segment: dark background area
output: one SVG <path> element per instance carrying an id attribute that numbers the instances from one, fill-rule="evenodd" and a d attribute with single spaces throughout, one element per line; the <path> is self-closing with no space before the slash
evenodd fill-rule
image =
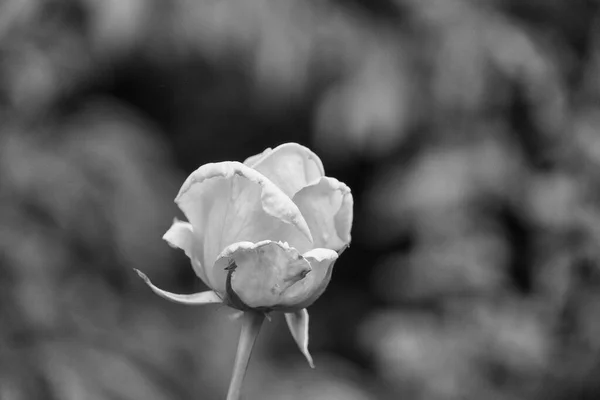
<path id="1" fill-rule="evenodd" d="M 204 289 L 182 252 L 171 249 L 160 239 L 175 217 L 183 217 L 172 201 L 187 175 L 206 162 L 242 159 L 290 140 L 306 145 L 322 157 L 327 174 L 350 185 L 355 198 L 353 243 L 338 261 L 329 289 L 311 308 L 311 349 L 317 368 L 310 370 L 279 315 L 263 327 L 245 385 L 248 399 L 597 399 L 600 391 L 600 2 L 592 0 L 403 0 L 388 1 L 234 0 L 44 0 L 5 0 L 0 3 L 0 400 L 148 399 L 223 399 L 227 389 L 240 325 L 225 306 L 183 307 L 154 296 L 131 269 L 144 270 L 159 286 L 182 294 Z"/>

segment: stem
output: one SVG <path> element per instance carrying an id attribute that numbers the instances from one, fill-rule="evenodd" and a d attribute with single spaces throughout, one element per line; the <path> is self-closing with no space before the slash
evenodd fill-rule
<path id="1" fill-rule="evenodd" d="M 241 389 L 243 381 L 248 365 L 252 350 L 264 319 L 265 315 L 262 313 L 254 311 L 245 311 L 242 317 L 242 325 L 235 359 L 233 372 L 227 397 L 227 400 L 239 400 L 241 395 Z"/>

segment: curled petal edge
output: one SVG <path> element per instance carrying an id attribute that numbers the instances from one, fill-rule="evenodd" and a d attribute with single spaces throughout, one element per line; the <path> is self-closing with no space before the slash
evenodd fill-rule
<path id="1" fill-rule="evenodd" d="M 252 160 L 252 168 L 258 171 L 275 183 L 283 192 L 292 197 L 300 190 L 318 180 L 325 175 L 324 167 L 319 157 L 309 149 L 297 143 L 285 143 L 268 152 L 266 151 L 259 157 Z"/>
<path id="2" fill-rule="evenodd" d="M 314 215 L 309 211 L 314 198 L 320 199 L 324 196 L 330 196 L 337 191 L 341 196 L 341 201 L 338 209 L 333 210 L 333 222 L 336 236 L 343 242 L 339 245 L 346 246 L 351 242 L 351 230 L 353 219 L 353 198 L 351 190 L 346 184 L 332 177 L 323 176 L 302 189 L 295 194 L 293 199 L 296 203 L 312 229 L 318 229 L 312 231 L 315 246 L 320 247 L 330 247 L 320 242 L 318 225 L 314 226 L 315 222 L 314 219 L 322 219 L 321 215 Z M 335 250 L 340 250 L 336 247 Z"/>
<path id="3" fill-rule="evenodd" d="M 193 254 L 192 252 L 193 248 L 194 234 L 192 225 L 188 222 L 181 221 L 175 218 L 171 226 L 161 239 L 165 240 L 171 247 L 182 249 L 189 258 L 192 258 Z"/>
<path id="4" fill-rule="evenodd" d="M 312 243 L 313 239 L 309 227 L 297 206 L 285 193 L 266 177 L 259 172 L 239 162 L 233 161 L 211 163 L 203 165 L 191 174 L 186 180 L 182 186 L 175 200 L 176 203 L 185 211 L 182 205 L 184 198 L 193 185 L 201 183 L 207 179 L 216 178 L 224 178 L 228 179 L 237 175 L 245 178 L 261 186 L 261 202 L 263 210 L 268 214 L 280 220 L 285 223 L 293 225 Z"/>
<path id="5" fill-rule="evenodd" d="M 274 148 L 268 148 L 263 152 L 250 157 L 245 160 L 243 164 L 253 167 L 266 158 L 271 157 L 275 155 L 279 152 L 291 148 L 295 148 L 299 149 L 305 153 L 308 157 L 310 159 L 314 161 L 322 176 L 324 176 L 325 172 L 323 164 L 319 156 L 307 147 L 294 142 L 289 142 L 280 145 Z"/>
<path id="6" fill-rule="evenodd" d="M 169 229 L 163 236 L 163 238 L 171 247 L 183 250 L 186 255 L 190 260 L 193 268 L 196 273 L 205 284 L 209 285 L 206 273 L 199 259 L 194 253 L 194 243 L 197 239 L 194 233 L 193 227 L 191 223 L 179 220 L 175 218 L 172 225 Z"/>
<path id="7" fill-rule="evenodd" d="M 224 258 L 228 258 L 232 257 L 235 253 L 239 251 L 254 250 L 267 245 L 273 244 L 278 246 L 284 250 L 296 250 L 287 243 L 288 242 L 284 242 L 269 240 L 261 240 L 263 241 L 255 242 L 242 241 L 240 242 L 234 243 L 228 246 L 221 252 L 217 258 L 217 261 Z"/>
<path id="8" fill-rule="evenodd" d="M 243 164 L 249 166 L 249 167 L 253 167 L 256 163 L 258 161 L 268 154 L 274 150 L 271 148 L 267 148 L 261 153 L 256 154 L 252 156 L 251 156 L 244 160 Z"/>

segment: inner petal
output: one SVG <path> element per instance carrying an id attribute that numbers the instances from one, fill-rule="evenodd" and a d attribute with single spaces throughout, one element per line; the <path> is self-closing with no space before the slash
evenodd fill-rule
<path id="1" fill-rule="evenodd" d="M 267 177 L 279 187 L 286 194 L 291 197 L 301 189 L 324 175 L 324 169 L 321 161 L 317 155 L 307 148 L 296 143 L 285 143 L 268 152 L 264 151 L 263 157 L 251 160 L 255 163 L 251 166 Z"/>
<path id="2" fill-rule="evenodd" d="M 294 197 L 294 201 L 298 206 L 309 226 L 314 240 L 314 247 L 326 248 L 338 251 L 349 244 L 353 213 L 353 199 L 349 188 L 343 183 L 334 178 L 322 177 L 319 181 L 308 186 L 299 191 Z"/>
<path id="3" fill-rule="evenodd" d="M 258 242 L 264 240 L 283 240 L 289 242 L 303 250 L 310 247 L 310 232 L 306 223 L 296 205 L 270 181 L 259 173 L 239 163 L 227 162 L 204 165 L 192 174 L 184 184 L 176 201 L 193 226 L 198 239 L 203 238 L 203 264 L 207 272 L 207 277 L 212 288 L 223 293 L 225 289 L 226 272 L 215 270 L 214 263 L 220 253 L 229 245 L 241 241 Z"/>

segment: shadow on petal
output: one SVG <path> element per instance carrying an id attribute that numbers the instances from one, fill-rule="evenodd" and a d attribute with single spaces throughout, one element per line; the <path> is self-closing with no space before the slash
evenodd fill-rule
<path id="1" fill-rule="evenodd" d="M 275 310 L 286 312 L 298 310 L 309 306 L 320 297 L 327 287 L 331 278 L 334 264 L 338 257 L 337 253 L 331 249 L 317 248 L 306 253 L 302 256 L 311 264 L 311 272 L 303 279 L 297 282 L 286 290 L 282 295 L 279 305 Z"/>
<path id="2" fill-rule="evenodd" d="M 304 188 L 295 195 L 293 199 L 303 215 L 312 233 L 314 246 L 338 251 L 351 241 L 350 233 L 353 217 L 353 199 L 352 194 L 348 186 L 334 178 L 322 177 L 319 181 Z"/>

